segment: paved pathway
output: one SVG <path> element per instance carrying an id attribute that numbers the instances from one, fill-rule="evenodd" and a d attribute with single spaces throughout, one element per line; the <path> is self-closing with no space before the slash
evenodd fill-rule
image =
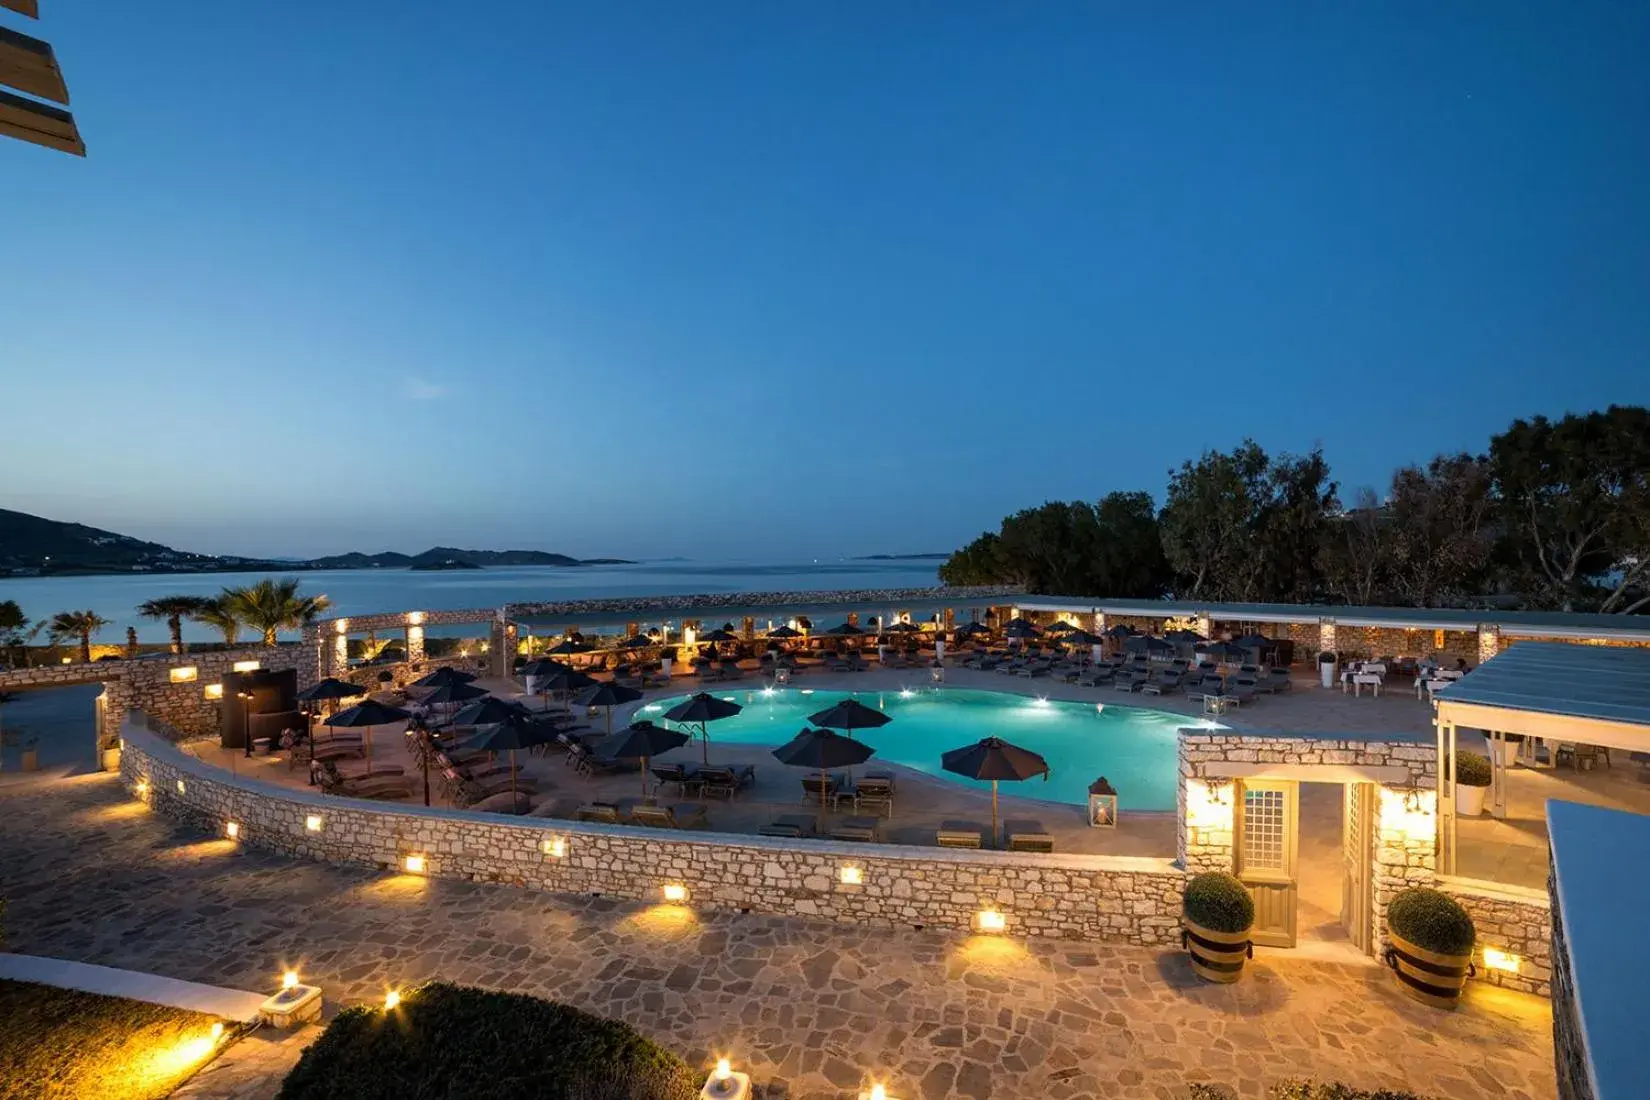
<path id="1" fill-rule="evenodd" d="M 12 949 L 251 989 L 273 987 L 283 966 L 294 963 L 336 1003 L 378 998 L 386 988 L 434 977 L 549 996 L 626 1020 L 696 1063 L 725 1052 L 784 1097 L 840 1100 L 875 1072 L 905 1099 L 1182 1097 L 1187 1081 L 1231 1083 L 1242 1097 L 1260 1096 L 1262 1083 L 1306 1072 L 1366 1086 L 1406 1086 L 1461 1100 L 1545 1100 L 1555 1095 L 1546 1002 L 1493 989 L 1479 989 L 1461 1013 L 1435 1013 L 1400 998 L 1379 969 L 1268 958 L 1236 987 L 1200 985 L 1177 953 L 1107 945 L 997 940 L 741 916 L 694 917 L 691 912 L 294 862 L 182 831 L 125 798 L 110 776 L 0 786 L 0 864 Z M 238 1095 L 268 1095 L 267 1064 L 261 1081 Z"/>

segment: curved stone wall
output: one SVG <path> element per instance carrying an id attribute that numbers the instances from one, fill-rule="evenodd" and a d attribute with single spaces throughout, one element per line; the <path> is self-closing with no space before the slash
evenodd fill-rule
<path id="1" fill-rule="evenodd" d="M 693 907 L 877 924 L 972 930 L 982 909 L 1002 912 L 1010 935 L 1169 945 L 1177 942 L 1184 875 L 1167 859 L 956 851 L 689 832 L 678 833 L 335 798 L 230 775 L 178 750 L 162 724 L 134 710 L 123 721 L 122 782 L 155 810 L 222 837 L 235 822 L 238 842 L 305 858 L 404 870 L 408 856 L 421 857 L 426 875 L 510 884 L 558 892 L 663 902 L 665 886 L 681 886 Z"/>

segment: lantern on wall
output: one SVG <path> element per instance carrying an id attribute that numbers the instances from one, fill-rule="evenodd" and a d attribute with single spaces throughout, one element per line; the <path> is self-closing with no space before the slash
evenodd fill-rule
<path id="1" fill-rule="evenodd" d="M 1093 827 L 1106 827 L 1113 828 L 1117 827 L 1118 797 L 1116 790 L 1111 786 L 1106 778 L 1102 776 L 1090 785 L 1088 796 L 1088 812 L 1089 824 Z"/>

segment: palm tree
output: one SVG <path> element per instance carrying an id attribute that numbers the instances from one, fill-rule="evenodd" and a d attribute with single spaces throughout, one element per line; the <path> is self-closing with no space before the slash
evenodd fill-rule
<path id="1" fill-rule="evenodd" d="M 240 622 L 262 632 L 265 646 L 275 646 L 280 629 L 295 629 L 306 625 L 332 604 L 324 595 L 307 597 L 298 595 L 299 582 L 295 577 L 278 580 L 266 578 L 248 587 L 224 590 L 221 600 L 225 606 Z"/>
<path id="2" fill-rule="evenodd" d="M 193 619 L 215 601 L 207 597 L 188 595 L 171 595 L 148 600 L 138 606 L 137 611 L 142 617 L 166 621 L 171 634 L 171 645 L 173 654 L 182 654 L 187 651 L 182 636 L 182 620 L 186 618 Z"/>
<path id="3" fill-rule="evenodd" d="M 216 599 L 203 599 L 203 606 L 191 614 L 191 620 L 221 631 L 226 647 L 234 647 L 237 643 L 242 623 L 224 597 Z"/>
<path id="4" fill-rule="evenodd" d="M 78 636 L 80 647 L 80 659 L 82 663 L 91 663 L 91 637 L 111 623 L 91 610 L 56 613 L 50 621 L 46 629 L 54 645 Z"/>

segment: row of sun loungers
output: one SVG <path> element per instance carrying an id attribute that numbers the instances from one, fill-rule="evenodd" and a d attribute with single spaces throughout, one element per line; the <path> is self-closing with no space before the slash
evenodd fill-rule
<path id="1" fill-rule="evenodd" d="M 1039 822 L 1027 820 L 1010 820 L 1003 823 L 1004 849 L 1011 851 L 1034 852 L 1054 852 L 1054 839 Z M 969 849 L 978 849 L 984 846 L 985 830 L 975 822 L 950 820 L 943 823 L 936 834 L 936 843 L 939 847 Z"/>

